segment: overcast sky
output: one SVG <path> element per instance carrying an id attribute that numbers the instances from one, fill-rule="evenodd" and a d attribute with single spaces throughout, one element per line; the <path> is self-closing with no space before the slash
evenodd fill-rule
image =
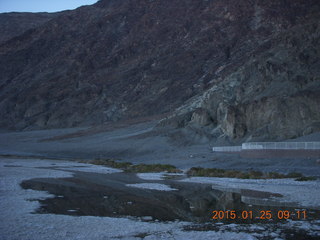
<path id="1" fill-rule="evenodd" d="M 0 12 L 53 12 L 65 10 L 74 9 L 80 6 L 85 5 L 89 5 L 94 3 L 98 1 L 99 0 L 0 0 Z"/>

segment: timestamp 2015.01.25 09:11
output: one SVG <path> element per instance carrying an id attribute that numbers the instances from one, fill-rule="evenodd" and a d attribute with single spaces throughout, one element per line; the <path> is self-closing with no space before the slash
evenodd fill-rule
<path id="1" fill-rule="evenodd" d="M 273 211 L 269 210 L 263 210 L 256 212 L 249 210 L 250 211 L 244 210 L 240 211 L 230 210 L 224 210 L 226 211 L 219 210 L 216 210 L 212 211 L 212 219 L 215 220 L 237 220 L 235 219 L 244 220 L 256 219 L 267 220 L 271 219 L 278 220 L 288 219 L 295 220 L 302 220 L 307 218 L 307 211 L 305 210 L 298 210 L 294 211 L 284 210 Z"/>

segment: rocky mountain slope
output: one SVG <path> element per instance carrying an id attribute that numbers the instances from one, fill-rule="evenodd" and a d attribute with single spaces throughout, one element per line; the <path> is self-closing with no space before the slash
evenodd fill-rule
<path id="1" fill-rule="evenodd" d="M 12 38 L 22 34 L 26 31 L 37 27 L 47 22 L 53 18 L 59 15 L 61 13 L 26 13 L 12 12 L 10 13 L 4 13 L 0 14 L 0 44 Z"/>
<path id="2" fill-rule="evenodd" d="M 278 139 L 295 137 L 320 130 L 319 28 L 320 10 L 319 1 L 313 0 L 308 1 L 216 0 L 199 1 L 195 0 L 152 1 L 148 0 L 101 0 L 96 4 L 63 13 L 50 21 L 5 42 L 0 47 L 0 124 L 1 128 L 28 129 L 66 127 L 82 125 L 100 124 L 105 122 L 168 113 L 172 114 L 160 122 L 159 126 L 170 126 L 196 129 L 214 137 L 226 137 L 232 139 Z"/>

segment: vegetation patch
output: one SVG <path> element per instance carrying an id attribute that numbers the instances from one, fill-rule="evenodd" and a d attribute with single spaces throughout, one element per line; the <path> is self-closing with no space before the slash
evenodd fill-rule
<path id="1" fill-rule="evenodd" d="M 109 167 L 121 169 L 125 171 L 126 172 L 135 172 L 139 173 L 152 172 L 160 172 L 177 173 L 181 173 L 182 171 L 181 170 L 176 168 L 175 166 L 167 164 L 137 164 L 135 165 L 129 162 L 121 162 L 111 159 L 95 159 L 90 162 L 91 164 L 107 166 Z"/>
<path id="2" fill-rule="evenodd" d="M 286 177 L 291 178 L 299 178 L 303 177 L 303 174 L 296 172 L 292 172 L 286 175 L 288 176 Z"/>
<path id="3" fill-rule="evenodd" d="M 114 168 L 118 168 L 124 170 L 131 167 L 132 165 L 132 163 L 128 162 L 119 162 L 112 159 L 96 159 L 90 162 L 91 164 L 100 165 L 106 166 Z"/>
<path id="4" fill-rule="evenodd" d="M 304 177 L 300 177 L 296 179 L 294 180 L 296 181 L 313 181 L 318 179 L 315 177 L 310 177 L 302 176 Z"/>
<path id="5" fill-rule="evenodd" d="M 128 172 L 163 172 L 165 171 L 171 173 L 177 173 L 182 171 L 178 169 L 175 166 L 167 164 L 136 164 L 138 165 L 133 165 L 127 169 L 125 170 Z"/>
<path id="6" fill-rule="evenodd" d="M 288 174 L 285 174 L 274 172 L 249 171 L 247 172 L 235 170 L 229 170 L 214 168 L 209 168 L 193 167 L 187 171 L 187 176 L 210 177 L 230 178 L 251 179 L 269 179 L 290 178 L 297 178 L 294 180 L 298 181 L 302 181 L 315 180 L 318 178 L 314 177 L 307 177 L 303 176 L 303 174 L 295 172 L 292 172 Z"/>

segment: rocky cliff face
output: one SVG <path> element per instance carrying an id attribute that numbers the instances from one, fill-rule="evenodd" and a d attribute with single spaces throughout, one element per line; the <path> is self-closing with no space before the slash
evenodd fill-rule
<path id="1" fill-rule="evenodd" d="M 306 24 L 300 24 L 291 29 L 276 34 L 264 43 L 272 47 L 267 50 L 249 57 L 245 63 L 234 71 L 227 73 L 218 79 L 217 83 L 203 94 L 195 97 L 175 112 L 175 114 L 162 121 L 160 125 L 175 125 L 183 120 L 182 126 L 187 126 L 195 123 L 199 126 L 209 126 L 209 130 L 221 136 L 251 140 L 276 139 L 286 139 L 308 134 L 320 130 L 320 95 L 319 60 L 320 29 L 318 23 L 310 21 Z"/>
<path id="2" fill-rule="evenodd" d="M 218 0 L 213 1 L 185 0 L 160 1 L 140 0 L 101 0 L 96 4 L 65 13 L 38 27 L 6 42 L 0 46 L 0 123 L 1 127 L 21 129 L 59 127 L 94 124 L 170 112 L 175 113 L 164 120 L 159 125 L 173 125 L 177 127 L 200 126 L 214 136 L 225 136 L 232 139 L 247 138 L 288 138 L 319 130 L 319 88 L 319 18 L 320 3 L 315 0 L 306 1 Z"/>

